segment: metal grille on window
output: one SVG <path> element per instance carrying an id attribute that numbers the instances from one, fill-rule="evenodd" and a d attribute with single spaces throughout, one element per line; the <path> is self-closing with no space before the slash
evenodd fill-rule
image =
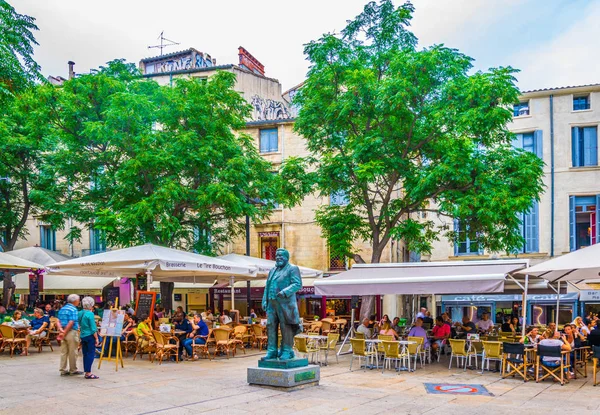
<path id="1" fill-rule="evenodd" d="M 333 252 L 330 252 L 329 257 L 329 270 L 334 271 L 339 271 L 346 270 L 346 257 L 342 255 L 337 254 Z"/>

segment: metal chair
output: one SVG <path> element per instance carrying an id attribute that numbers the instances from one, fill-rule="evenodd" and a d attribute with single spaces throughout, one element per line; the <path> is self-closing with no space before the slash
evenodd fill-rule
<path id="1" fill-rule="evenodd" d="M 316 347 L 310 342 L 309 343 L 307 337 L 301 336 L 303 337 L 294 337 L 294 345 L 296 349 L 299 353 L 304 354 L 308 358 L 311 353 L 313 357 L 312 361 L 315 362 L 315 354 L 317 357 L 317 362 L 319 362 L 318 354 L 320 349 Z"/>
<path id="2" fill-rule="evenodd" d="M 403 357 L 407 356 L 401 356 L 400 351 L 399 344 L 394 341 L 383 341 L 382 343 L 384 354 L 384 359 L 383 363 L 382 374 L 384 373 L 386 366 L 386 362 L 391 370 L 391 362 L 394 361 L 396 362 L 395 368 L 397 368 L 398 361 Z M 408 362 L 409 367 L 411 362 Z"/>
<path id="3" fill-rule="evenodd" d="M 329 333 L 327 336 L 327 342 L 325 346 L 320 346 L 319 349 L 324 352 L 325 356 L 325 363 L 327 366 L 328 362 L 328 353 L 329 351 L 333 351 L 336 357 L 336 363 L 339 363 L 337 353 L 335 353 L 337 344 L 339 340 L 340 335 L 337 333 Z"/>
<path id="4" fill-rule="evenodd" d="M 457 362 L 457 366 L 460 367 L 459 360 L 462 361 L 464 370 L 466 371 L 467 364 L 471 364 L 471 358 L 476 354 L 471 351 L 467 351 L 466 346 L 466 340 L 462 339 L 448 339 L 451 347 L 451 353 L 450 357 L 449 370 L 452 365 L 452 358 L 455 357 Z"/>
<path id="5" fill-rule="evenodd" d="M 482 359 L 482 368 L 481 373 L 483 374 L 485 367 L 485 363 L 487 360 L 487 367 L 488 371 L 490 370 L 489 366 L 491 361 L 493 360 L 498 362 L 502 362 L 502 343 L 497 341 L 482 341 L 483 350 Z"/>
<path id="6" fill-rule="evenodd" d="M 598 346 L 594 345 L 593 347 L 592 345 L 593 356 L 592 360 L 593 368 L 593 386 L 595 386 L 599 383 L 600 383 L 597 379 L 598 368 L 600 361 L 600 346 Z"/>
<path id="7" fill-rule="evenodd" d="M 359 361 L 359 366 L 360 368 L 360 363 L 362 357 L 366 360 L 371 359 L 375 357 L 378 367 L 378 355 L 376 351 L 367 351 L 366 345 L 366 341 L 363 339 L 359 339 L 354 338 L 350 339 L 352 347 L 352 356 L 349 370 L 351 371 L 353 362 L 356 357 Z"/>

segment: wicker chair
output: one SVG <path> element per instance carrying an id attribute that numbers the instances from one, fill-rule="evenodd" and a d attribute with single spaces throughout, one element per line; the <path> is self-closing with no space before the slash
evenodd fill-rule
<path id="1" fill-rule="evenodd" d="M 256 324 L 255 324 L 250 327 L 252 327 L 254 343 L 259 349 L 261 351 L 264 345 L 265 347 L 268 341 L 268 337 L 265 335 L 263 326 Z"/>
<path id="2" fill-rule="evenodd" d="M 133 329 L 133 330 L 126 333 L 125 336 L 125 340 L 121 341 L 121 345 L 123 350 L 125 353 L 125 357 L 127 357 L 129 352 L 131 351 L 135 353 L 137 344 L 137 340 L 134 333 L 137 329 Z"/>
<path id="3" fill-rule="evenodd" d="M 234 353 L 236 345 L 234 340 L 230 339 L 230 334 L 231 330 L 222 328 L 217 328 L 213 330 L 213 334 L 215 339 L 215 344 L 214 357 L 216 358 L 217 353 L 220 352 L 226 353 L 228 360 L 230 353 Z"/>
<path id="4" fill-rule="evenodd" d="M 206 336 L 194 336 L 192 344 L 192 350 L 194 355 L 202 356 L 206 356 L 211 361 L 211 357 L 208 345 L 208 339 L 210 334 Z M 204 340 L 204 342 L 200 342 L 200 340 Z"/>
<path id="5" fill-rule="evenodd" d="M 49 335 L 50 328 L 49 328 L 44 331 L 45 335 L 46 336 L 33 337 L 32 344 L 33 342 L 33 346 L 38 348 L 38 353 L 41 353 L 43 346 L 49 346 L 52 352 L 53 348 L 51 343 L 50 334 Z"/>
<path id="6" fill-rule="evenodd" d="M 248 339 L 249 335 L 247 335 L 247 328 L 242 325 L 237 325 L 231 333 L 231 337 L 233 348 L 234 356 L 238 346 L 245 352 L 243 353 L 246 354 L 245 349 L 245 343 Z"/>
<path id="7" fill-rule="evenodd" d="M 179 339 L 173 337 L 168 340 L 166 340 L 162 333 L 154 329 L 152 332 L 155 342 L 155 358 L 159 360 L 159 366 L 162 362 L 163 358 L 167 358 L 175 356 L 177 364 L 179 361 Z M 169 343 L 172 339 L 175 343 Z"/>
<path id="8" fill-rule="evenodd" d="M 137 355 L 140 355 L 142 359 L 144 354 L 148 354 L 150 360 L 152 361 L 153 359 L 154 346 L 154 342 L 153 338 L 149 338 L 145 336 L 139 336 L 136 329 L 132 330 L 136 341 L 136 348 L 134 353 L 133 360 L 136 360 Z"/>
<path id="9" fill-rule="evenodd" d="M 23 351 L 27 352 L 27 347 L 26 338 L 18 338 L 15 331 L 12 327 L 5 325 L 0 325 L 0 333 L 2 336 L 2 341 L 0 350 L 4 351 L 3 350 L 8 347 L 10 350 L 10 356 L 12 359 L 15 349 L 19 346 Z"/>

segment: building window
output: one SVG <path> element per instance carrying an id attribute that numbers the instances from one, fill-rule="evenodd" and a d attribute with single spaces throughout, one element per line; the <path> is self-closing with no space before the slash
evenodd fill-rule
<path id="1" fill-rule="evenodd" d="M 276 251 L 278 248 L 278 238 L 274 237 L 270 237 L 268 238 L 261 238 L 261 258 L 269 260 L 275 260 Z"/>
<path id="2" fill-rule="evenodd" d="M 532 153 L 536 154 L 539 158 L 543 158 L 543 130 L 536 130 L 531 132 L 526 133 L 516 134 L 513 140 L 512 144 L 514 148 L 519 148 Z"/>
<path id="3" fill-rule="evenodd" d="M 347 269 L 347 266 L 346 257 L 342 255 L 337 254 L 331 250 L 330 249 L 329 256 L 329 270 L 332 271 L 342 271 Z"/>
<path id="4" fill-rule="evenodd" d="M 90 228 L 90 250 L 89 254 L 92 255 L 99 253 L 106 252 L 106 240 L 105 235 L 103 231 L 92 228 Z"/>
<path id="5" fill-rule="evenodd" d="M 479 255 L 483 253 L 479 246 L 477 242 L 475 233 L 470 231 L 468 226 L 461 226 L 459 220 L 454 220 L 454 227 L 456 234 L 456 239 L 454 244 L 456 256 L 463 255 Z"/>
<path id="6" fill-rule="evenodd" d="M 539 232 L 538 228 L 539 224 L 539 205 L 536 200 L 528 212 L 518 214 L 521 221 L 521 226 L 520 228 L 521 234 L 525 241 L 520 253 L 534 253 L 539 252 Z"/>
<path id="7" fill-rule="evenodd" d="M 260 143 L 259 145 L 260 149 L 260 153 L 277 152 L 278 150 L 278 128 L 272 128 L 270 129 L 260 129 Z"/>
<path id="8" fill-rule="evenodd" d="M 530 113 L 529 106 L 529 101 L 525 101 L 523 102 L 519 102 L 519 104 L 514 105 L 513 110 L 513 116 L 516 117 L 522 116 L 531 114 Z"/>
<path id="9" fill-rule="evenodd" d="M 349 204 L 349 197 L 347 192 L 343 190 L 338 190 L 340 191 L 333 192 L 330 196 L 330 206 L 345 206 Z"/>
<path id="10" fill-rule="evenodd" d="M 594 166 L 598 165 L 597 129 L 597 126 L 591 127 L 572 127 L 572 163 L 573 167 Z"/>
<path id="11" fill-rule="evenodd" d="M 56 233 L 54 229 L 53 230 L 51 226 L 43 225 L 40 228 L 40 245 L 41 247 L 52 251 L 56 250 Z"/>
<path id="12" fill-rule="evenodd" d="M 588 110 L 590 109 L 590 96 L 588 93 L 587 95 L 579 96 L 574 96 L 573 99 L 573 111 Z"/>
<path id="13" fill-rule="evenodd" d="M 598 243 L 598 238 L 597 234 L 599 215 L 598 209 L 600 204 L 600 195 L 592 195 L 590 196 L 570 196 L 569 204 L 570 222 L 570 250 L 572 251 Z"/>

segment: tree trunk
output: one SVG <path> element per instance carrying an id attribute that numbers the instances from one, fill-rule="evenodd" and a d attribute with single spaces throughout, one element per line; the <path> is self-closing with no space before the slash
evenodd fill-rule
<path id="1" fill-rule="evenodd" d="M 371 315 L 376 314 L 376 295 L 366 295 L 361 297 L 361 307 L 359 315 L 360 321 L 370 317 Z M 379 263 L 381 259 L 383 248 L 375 247 L 374 246 L 371 261 L 371 263 Z M 355 255 L 355 261 L 358 257 L 362 260 L 359 255 Z M 360 262 L 364 264 L 364 261 Z"/>

